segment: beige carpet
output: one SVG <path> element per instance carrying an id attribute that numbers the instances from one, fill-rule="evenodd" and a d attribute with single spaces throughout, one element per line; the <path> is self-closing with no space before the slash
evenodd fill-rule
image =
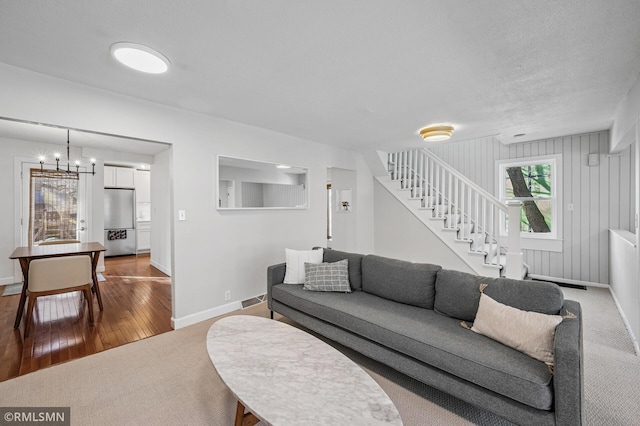
<path id="1" fill-rule="evenodd" d="M 0 383 L 0 407 L 36 406 L 71 406 L 72 425 L 175 425 L 231 425 L 236 403 L 213 369 L 205 348 L 205 336 L 214 319 L 187 328 L 167 333 Z M 640 365 L 611 298 L 606 290 L 591 289 L 587 291 L 567 290 L 567 297 L 581 301 L 585 315 L 585 363 L 586 425 L 638 425 L 639 377 Z M 347 351 L 349 355 L 367 370 L 389 395 L 399 409 L 405 425 L 421 425 L 508 424 L 491 414 L 407 378 L 382 365 Z M 236 313 L 267 316 L 266 305 L 262 303 Z"/>

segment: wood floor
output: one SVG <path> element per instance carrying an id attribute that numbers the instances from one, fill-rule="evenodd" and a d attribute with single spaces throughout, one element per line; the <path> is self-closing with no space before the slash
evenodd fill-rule
<path id="1" fill-rule="evenodd" d="M 30 333 L 27 339 L 23 339 L 25 317 L 17 330 L 13 326 L 20 295 L 0 297 L 0 382 L 5 380 L 53 365 L 99 352 L 171 330 L 171 291 L 170 278 L 149 264 L 149 255 L 143 255 L 109 258 L 105 259 L 105 282 L 99 282 L 105 311 L 100 311 L 95 296 L 93 301 L 95 322 L 92 327 L 88 322 L 87 304 L 77 292 L 38 298 Z"/>

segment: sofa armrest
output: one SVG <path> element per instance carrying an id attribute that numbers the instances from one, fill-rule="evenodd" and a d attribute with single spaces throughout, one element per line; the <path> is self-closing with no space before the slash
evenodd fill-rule
<path id="1" fill-rule="evenodd" d="M 283 283 L 285 275 L 286 269 L 286 263 L 282 263 L 267 267 L 267 297 L 268 307 L 271 311 L 272 301 L 272 286 L 276 284 Z"/>
<path id="2" fill-rule="evenodd" d="M 560 323 L 556 329 L 554 345 L 554 389 L 556 425 L 582 425 L 584 400 L 583 389 L 583 361 L 582 311 L 579 303 L 566 299 L 560 314 L 565 315 L 570 311 L 577 318 L 567 318 Z"/>

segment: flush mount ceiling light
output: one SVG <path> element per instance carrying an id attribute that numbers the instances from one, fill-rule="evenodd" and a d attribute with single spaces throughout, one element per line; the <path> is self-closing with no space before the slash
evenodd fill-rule
<path id="1" fill-rule="evenodd" d="M 419 132 L 422 138 L 426 141 L 432 142 L 443 141 L 449 139 L 452 135 L 454 131 L 454 127 L 449 125 L 433 125 L 422 128 Z"/>
<path id="2" fill-rule="evenodd" d="M 168 70 L 170 62 L 166 57 L 159 52 L 149 47 L 135 43 L 123 42 L 118 42 L 111 45 L 111 52 L 114 58 L 126 66 L 139 71 L 147 73 L 156 74 L 164 73 Z"/>
<path id="3" fill-rule="evenodd" d="M 281 169 L 290 169 L 291 167 L 292 166 L 281 164 L 280 165 L 276 165 L 276 168 Z"/>

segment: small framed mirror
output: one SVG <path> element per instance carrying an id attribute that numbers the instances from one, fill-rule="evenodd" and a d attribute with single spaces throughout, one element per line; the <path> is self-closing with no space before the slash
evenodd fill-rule
<path id="1" fill-rule="evenodd" d="M 217 196 L 217 209 L 222 210 L 247 209 L 308 209 L 308 169 L 303 167 L 219 155 L 217 167 Z"/>

